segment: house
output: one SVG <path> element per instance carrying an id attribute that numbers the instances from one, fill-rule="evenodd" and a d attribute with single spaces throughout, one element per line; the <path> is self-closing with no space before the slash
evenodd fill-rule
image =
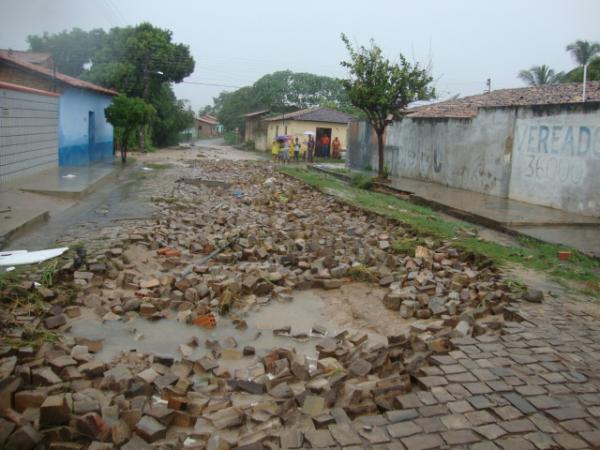
<path id="1" fill-rule="evenodd" d="M 10 55 L 21 61 L 41 66 L 50 69 L 54 69 L 54 62 L 51 54 L 44 52 L 24 51 L 20 51 L 9 49 L 0 49 L 0 52 L 5 52 Z"/>
<path id="2" fill-rule="evenodd" d="M 387 127 L 385 137 L 384 162 L 390 169 L 392 176 L 409 178 L 549 207 L 590 216 L 600 217 L 600 81 L 586 83 L 586 98 L 583 102 L 583 83 L 574 83 L 496 90 L 488 93 L 449 100 L 405 110 L 401 121 L 394 122 Z M 349 134 L 348 159 L 351 168 L 377 167 L 377 140 L 371 126 L 365 122 L 351 124 Z"/>
<path id="3" fill-rule="evenodd" d="M 221 135 L 221 128 L 217 118 L 214 116 L 209 114 L 205 114 L 200 117 L 195 119 L 196 138 L 205 137 L 215 137 Z"/>
<path id="4" fill-rule="evenodd" d="M 59 94 L 43 90 L 26 87 L 0 81 L 0 184 L 24 176 L 32 175 L 58 166 L 58 150 Z"/>
<path id="5" fill-rule="evenodd" d="M 118 95 L 115 91 L 63 74 L 45 66 L 26 61 L 22 54 L 26 52 L 0 51 L 0 81 L 7 83 L 58 94 L 58 163 L 62 166 L 86 165 L 98 161 L 113 160 L 113 127 L 106 121 L 104 110 L 111 104 L 113 96 Z M 39 135 L 47 137 L 52 131 L 50 124 L 40 129 Z"/>
<path id="6" fill-rule="evenodd" d="M 267 123 L 263 120 L 270 110 L 261 110 L 248 113 L 243 116 L 245 121 L 244 126 L 244 142 L 253 142 L 255 149 L 263 151 L 267 150 Z"/>
<path id="7" fill-rule="evenodd" d="M 323 136 L 328 136 L 330 143 L 325 150 L 324 156 L 329 156 L 331 153 L 331 143 L 336 136 L 340 141 L 342 149 L 346 149 L 348 124 L 355 119 L 353 116 L 336 110 L 326 108 L 315 107 L 288 113 L 282 114 L 264 119 L 267 124 L 267 143 L 271 143 L 278 136 L 283 135 L 297 137 L 302 141 L 305 136 L 311 132 L 319 143 Z"/>

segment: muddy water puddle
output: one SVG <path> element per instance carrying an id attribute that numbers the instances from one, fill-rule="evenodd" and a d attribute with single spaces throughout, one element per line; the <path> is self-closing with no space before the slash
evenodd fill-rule
<path id="1" fill-rule="evenodd" d="M 220 365 L 229 369 L 244 367 L 275 347 L 295 348 L 296 352 L 311 357 L 316 357 L 315 345 L 325 337 L 332 336 L 343 330 L 353 332 L 358 330 L 347 327 L 341 327 L 333 321 L 325 307 L 325 301 L 318 291 L 309 290 L 296 292 L 292 301 L 279 301 L 273 300 L 251 312 L 244 318 L 248 326 L 245 330 L 236 329 L 233 322 L 226 318 L 218 319 L 216 328 L 209 330 L 193 325 L 179 323 L 175 317 L 152 321 L 137 317 L 127 321 L 108 321 L 104 323 L 92 313 L 83 315 L 80 319 L 72 321 L 70 333 L 75 337 L 103 340 L 103 350 L 95 356 L 108 363 L 121 352 L 133 351 L 169 355 L 179 360 L 182 356 L 178 347 L 196 337 L 198 344 L 188 358 L 197 359 L 212 353 L 205 345 L 207 340 L 220 341 L 222 347 L 226 346 L 227 339 L 233 337 L 237 343 L 236 352 L 224 352 L 219 361 Z M 238 358 L 245 346 L 253 346 L 256 351 L 256 356 Z M 384 337 L 375 333 L 369 333 L 369 343 L 386 342 Z M 287 326 L 291 327 L 290 335 L 275 335 L 272 331 Z M 314 326 L 323 327 L 326 331 L 325 335 L 311 332 Z"/>

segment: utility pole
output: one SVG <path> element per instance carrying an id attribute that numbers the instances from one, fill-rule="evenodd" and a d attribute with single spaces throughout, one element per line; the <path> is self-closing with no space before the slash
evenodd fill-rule
<path id="1" fill-rule="evenodd" d="M 586 89 L 587 75 L 587 71 L 588 63 L 585 63 L 583 69 L 583 85 L 582 102 L 586 102 Z"/>

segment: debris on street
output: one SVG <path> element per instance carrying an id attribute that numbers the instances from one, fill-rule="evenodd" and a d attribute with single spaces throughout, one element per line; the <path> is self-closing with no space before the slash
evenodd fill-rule
<path id="1" fill-rule="evenodd" d="M 31 449 L 45 444 L 50 448 L 194 448 L 198 449 L 336 447 L 370 448 L 431 429 L 422 439 L 441 440 L 433 419 L 416 422 L 425 407 L 430 415 L 444 414 L 443 396 L 461 398 L 452 406 L 457 411 L 471 411 L 474 425 L 491 423 L 477 405 L 483 406 L 491 389 L 480 380 L 496 381 L 499 392 L 507 391 L 497 375 L 513 373 L 509 366 L 497 373 L 464 358 L 473 353 L 498 351 L 496 359 L 509 357 L 501 345 L 513 344 L 516 354 L 521 348 L 516 339 L 524 318 L 515 305 L 522 300 L 540 302 L 542 293 L 513 294 L 494 267 L 447 243 L 428 239 L 409 251 L 395 248 L 394 242 L 414 238 L 415 230 L 344 204 L 255 162 L 203 160 L 182 176 L 164 177 L 152 197 L 158 211 L 146 222 L 122 226 L 115 239 L 91 238 L 86 254 L 70 252 L 61 259 L 50 285 L 25 281 L 3 286 L 2 343 L 0 350 L 0 447 Z M 297 329 L 293 308 L 303 308 L 294 295 L 309 290 L 335 291 L 365 281 L 386 293 L 380 301 L 387 315 L 410 323 L 409 327 L 378 341 L 362 329 L 333 329 L 334 317 L 325 326 L 316 322 L 307 330 Z M 145 342 L 154 324 L 172 322 L 176 328 L 190 329 L 185 341 L 166 333 L 159 338 L 172 344 L 172 353 L 123 351 L 109 360 L 103 359 L 103 339 L 73 333 L 83 320 L 97 320 L 100 328 L 127 327 L 134 342 Z M 259 331 L 249 326 L 247 320 L 272 304 L 289 305 L 289 315 Z M 518 418 L 532 405 L 522 397 L 507 397 L 492 406 L 508 418 Z M 472 442 L 455 431 L 446 431 L 445 442 Z M 258 343 L 268 336 L 279 344 L 265 351 Z M 235 333 L 255 333 L 254 340 L 239 341 Z M 454 430 L 452 414 L 441 417 Z M 585 376 L 573 371 L 573 379 Z"/>

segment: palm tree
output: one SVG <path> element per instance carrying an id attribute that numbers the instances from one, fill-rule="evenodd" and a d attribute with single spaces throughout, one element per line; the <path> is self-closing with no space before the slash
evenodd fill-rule
<path id="1" fill-rule="evenodd" d="M 600 54 L 600 44 L 588 41 L 576 40 L 576 41 L 566 46 L 566 50 L 571 53 L 574 58 L 580 66 L 583 66 L 590 62 L 590 61 L 596 54 Z"/>
<path id="2" fill-rule="evenodd" d="M 545 64 L 540 66 L 533 66 L 529 69 L 520 71 L 518 77 L 520 78 L 528 84 L 532 86 L 546 85 L 551 84 L 558 84 L 563 76 L 562 72 L 557 73 Z"/>

